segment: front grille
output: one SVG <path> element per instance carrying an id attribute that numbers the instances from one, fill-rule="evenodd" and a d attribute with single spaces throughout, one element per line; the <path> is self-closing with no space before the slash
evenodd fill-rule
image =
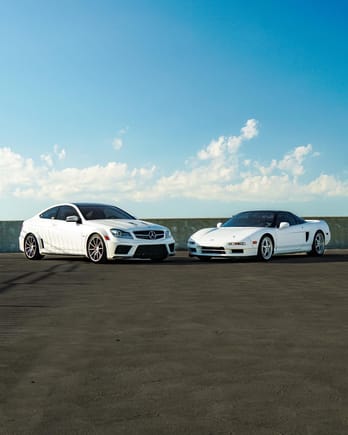
<path id="1" fill-rule="evenodd" d="M 225 250 L 224 247 L 212 247 L 202 246 L 201 248 L 201 252 L 205 254 L 213 254 L 211 255 L 220 254 L 225 254 Z"/>
<path id="2" fill-rule="evenodd" d="M 134 255 L 134 258 L 163 258 L 167 256 L 168 254 L 167 249 L 165 245 L 139 245 Z"/>
<path id="3" fill-rule="evenodd" d="M 142 230 L 140 231 L 134 231 L 134 234 L 137 239 L 154 240 L 160 239 L 164 238 L 164 231 L 162 230 Z"/>

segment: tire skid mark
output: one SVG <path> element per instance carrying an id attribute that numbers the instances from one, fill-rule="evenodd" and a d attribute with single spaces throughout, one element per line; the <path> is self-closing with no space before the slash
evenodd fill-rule
<path id="1" fill-rule="evenodd" d="M 31 330 L 22 326 L 32 319 L 40 317 L 44 310 L 49 310 L 57 307 L 57 296 L 40 289 L 34 294 L 27 295 L 26 288 L 39 282 L 44 282 L 48 278 L 52 278 L 58 280 L 61 273 L 70 273 L 79 266 L 75 264 L 74 265 L 63 263 L 53 265 L 51 264 L 44 264 L 45 268 L 25 273 L 13 273 L 11 278 L 6 280 L 0 284 L 0 345 L 7 345 L 9 341 L 14 340 L 21 336 L 24 337 L 31 336 Z M 11 292 L 10 300 L 4 296 L 4 292 Z"/>
<path id="2" fill-rule="evenodd" d="M 3 308 L 50 308 L 50 306 L 46 305 L 28 305 L 10 304 L 0 304 L 0 309 Z"/>
<path id="3" fill-rule="evenodd" d="M 59 264 L 52 266 L 46 270 L 40 271 L 28 272 L 14 277 L 0 284 L 0 294 L 12 289 L 14 287 L 23 284 L 34 284 L 38 282 L 42 281 L 51 276 L 55 274 L 59 271 L 67 272 L 71 272 L 77 268 L 77 265 L 68 265 L 68 267 L 64 264 Z M 31 277 L 31 279 L 25 279 Z M 26 282 L 22 282 L 23 279 Z"/>

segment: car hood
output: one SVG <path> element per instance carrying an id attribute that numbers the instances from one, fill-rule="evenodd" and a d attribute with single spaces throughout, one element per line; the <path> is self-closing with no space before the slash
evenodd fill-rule
<path id="1" fill-rule="evenodd" d="M 89 220 L 85 223 L 90 226 L 99 226 L 105 228 L 115 228 L 130 231 L 135 230 L 146 230 L 150 229 L 157 230 L 166 230 L 167 228 L 163 226 L 149 222 L 141 220 L 133 219 L 100 219 L 96 220 Z"/>
<path id="2" fill-rule="evenodd" d="M 190 237 L 198 243 L 210 244 L 223 243 L 230 241 L 230 242 L 237 241 L 241 241 L 254 235 L 262 230 L 262 228 L 256 227 L 221 227 L 219 228 L 214 228 L 204 229 L 197 232 Z"/>

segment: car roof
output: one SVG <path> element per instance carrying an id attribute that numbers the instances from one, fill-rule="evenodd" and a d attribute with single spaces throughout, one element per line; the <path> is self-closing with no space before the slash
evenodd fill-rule
<path id="1" fill-rule="evenodd" d="M 253 213 L 251 212 L 260 213 L 287 213 L 294 214 L 294 213 L 284 210 L 272 210 L 266 209 L 268 210 L 264 210 L 260 209 L 262 210 L 250 210 L 239 212 L 242 213 Z"/>
<path id="2" fill-rule="evenodd" d="M 72 203 L 72 204 L 79 207 L 80 206 L 84 207 L 85 206 L 94 206 L 92 207 L 99 206 L 111 206 L 108 204 L 101 203 L 87 202 L 76 202 Z"/>

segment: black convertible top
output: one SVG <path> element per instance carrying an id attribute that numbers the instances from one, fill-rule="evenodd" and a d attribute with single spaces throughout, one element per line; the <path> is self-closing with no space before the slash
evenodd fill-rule
<path id="1" fill-rule="evenodd" d="M 287 222 L 291 225 L 303 224 L 305 221 L 301 218 L 292 213 L 287 211 L 277 210 L 255 210 L 251 211 L 247 211 L 239 213 L 227 220 L 221 227 L 275 227 L 279 226 L 280 222 Z"/>

